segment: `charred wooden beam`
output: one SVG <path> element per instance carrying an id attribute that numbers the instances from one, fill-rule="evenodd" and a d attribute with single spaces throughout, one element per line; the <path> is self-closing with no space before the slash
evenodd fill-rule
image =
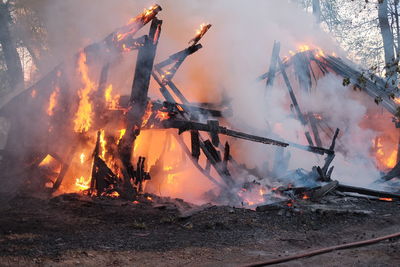
<path id="1" fill-rule="evenodd" d="M 217 151 L 213 145 L 210 140 L 206 140 L 201 144 L 201 148 L 203 152 L 206 156 L 208 160 L 218 173 L 224 181 L 227 186 L 231 186 L 235 183 L 234 182 L 228 169 L 223 167 L 222 160 L 220 153 Z"/>
<path id="2" fill-rule="evenodd" d="M 132 88 L 130 101 L 131 107 L 127 115 L 127 132 L 121 140 L 119 148 L 119 152 L 121 160 L 125 169 L 125 175 L 129 176 L 124 178 L 125 182 L 124 183 L 127 188 L 131 187 L 130 181 L 133 177 L 133 169 L 131 161 L 133 150 L 133 145 L 136 138 L 140 133 L 143 118 L 147 105 L 148 90 L 155 57 L 158 40 L 161 29 L 162 21 L 154 18 L 150 29 L 149 36 L 146 38 L 144 46 L 139 49 L 134 78 Z"/>
<path id="3" fill-rule="evenodd" d="M 213 183 L 219 187 L 221 188 L 225 188 L 224 186 L 213 177 L 211 176 L 209 172 L 208 172 L 200 166 L 198 162 L 193 158 L 191 153 L 189 149 L 181 137 L 174 134 L 174 136 L 178 143 L 179 143 L 183 150 L 186 154 L 192 161 L 195 167 L 207 178 Z"/>
<path id="4" fill-rule="evenodd" d="M 311 129 L 312 130 L 315 142 L 316 145 L 321 147 L 322 146 L 322 142 L 320 137 L 317 125 L 317 122 L 315 118 L 312 113 L 309 113 L 308 118 L 310 123 Z"/>
<path id="5" fill-rule="evenodd" d="M 218 134 L 219 130 L 219 122 L 216 120 L 208 120 L 207 123 L 209 127 L 210 131 L 209 132 L 212 140 L 212 144 L 217 147 L 218 147 L 220 141 L 219 140 Z"/>
<path id="6" fill-rule="evenodd" d="M 292 87 L 290 83 L 289 79 L 284 66 L 281 59 L 279 58 L 278 57 L 278 62 L 282 75 L 283 78 L 287 87 L 289 94 L 290 97 L 297 116 L 299 120 L 303 125 L 305 128 L 307 124 L 307 121 L 301 111 Z M 306 130 L 305 133 L 306 138 L 310 146 L 314 146 L 310 133 Z"/>
<path id="7" fill-rule="evenodd" d="M 192 105 L 188 105 L 177 103 L 167 101 L 163 101 L 163 106 L 172 112 L 177 112 L 182 108 L 190 113 L 196 113 L 199 115 L 217 117 L 223 117 L 222 111 L 213 109 L 210 109 L 199 107 Z"/>
<path id="8" fill-rule="evenodd" d="M 309 56 L 308 58 L 309 53 L 298 53 L 292 57 L 292 61 L 295 75 L 299 83 L 301 89 L 309 93 L 311 89 L 312 83 L 311 75 L 312 69 L 310 64 Z"/>
<path id="9" fill-rule="evenodd" d="M 191 55 L 196 52 L 203 47 L 202 46 L 201 44 L 197 44 L 195 45 L 191 45 L 191 46 L 172 55 L 167 59 L 155 65 L 155 69 L 161 74 L 161 69 L 167 66 L 178 62 L 182 62 L 190 55 Z"/>
<path id="10" fill-rule="evenodd" d="M 342 192 L 349 192 L 356 193 L 369 196 L 373 196 L 381 198 L 389 198 L 395 200 L 400 200 L 400 194 L 397 194 L 388 192 L 380 191 L 364 188 L 352 186 L 347 185 L 339 184 L 336 190 Z"/>
<path id="11" fill-rule="evenodd" d="M 192 130 L 190 133 L 191 133 L 191 143 L 192 153 L 192 157 L 198 161 L 200 156 L 200 145 L 199 132 L 197 131 Z"/>
<path id="12" fill-rule="evenodd" d="M 196 45 L 207 32 L 212 26 L 211 24 L 203 24 L 202 23 L 201 28 L 197 33 L 195 37 L 189 41 L 189 43 L 193 43 L 191 44 Z"/>
<path id="13" fill-rule="evenodd" d="M 179 129 L 179 133 L 182 133 L 188 130 L 194 130 L 210 132 L 212 130 L 208 124 L 204 124 L 199 122 L 179 120 L 166 120 L 161 123 L 164 128 L 175 128 Z M 216 129 L 219 134 L 223 134 L 243 139 L 262 143 L 267 144 L 277 145 L 278 146 L 287 147 L 289 144 L 279 141 L 267 138 L 252 135 L 232 130 L 227 129 L 226 127 L 218 126 Z"/>
<path id="14" fill-rule="evenodd" d="M 280 42 L 274 41 L 274 44 L 272 52 L 269 70 L 267 74 L 266 88 L 267 87 L 271 87 L 274 83 L 275 78 L 277 69 L 278 58 L 280 53 Z"/>
<path id="15" fill-rule="evenodd" d="M 338 181 L 333 181 L 329 183 L 314 191 L 311 196 L 311 200 L 315 201 L 319 201 L 321 199 L 326 195 L 334 190 L 338 187 L 339 183 Z"/>
<path id="16" fill-rule="evenodd" d="M 250 141 L 256 142 L 283 147 L 291 146 L 299 149 L 323 155 L 324 154 L 333 154 L 334 151 L 327 149 L 319 147 L 311 146 L 306 146 L 290 142 L 285 141 L 285 142 L 263 137 L 252 135 L 237 131 L 228 129 L 222 126 L 218 126 L 218 133 Z M 194 130 L 210 132 L 210 128 L 208 124 L 201 123 L 192 121 L 180 120 L 165 120 L 160 123 L 163 128 L 178 128 L 180 133 L 190 130 Z"/>
<path id="17" fill-rule="evenodd" d="M 224 151 L 223 164 L 223 168 L 226 170 L 228 170 L 228 162 L 231 158 L 230 151 L 230 146 L 228 142 L 225 143 Z"/>
<path id="18" fill-rule="evenodd" d="M 75 142 L 71 147 L 71 148 L 66 157 L 65 160 L 62 161 L 62 164 L 61 169 L 52 188 L 53 192 L 57 191 L 61 185 L 63 181 L 71 163 L 74 155 L 78 147 L 79 142 Z M 59 161 L 61 160 L 60 158 Z"/>

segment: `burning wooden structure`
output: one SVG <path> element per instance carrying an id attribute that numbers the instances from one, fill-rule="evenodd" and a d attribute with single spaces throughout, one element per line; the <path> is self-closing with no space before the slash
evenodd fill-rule
<path id="1" fill-rule="evenodd" d="M 324 148 L 318 133 L 318 122 L 311 116 L 303 114 L 285 69 L 290 64 L 294 64 L 298 71 L 304 71 L 298 75 L 301 87 L 308 91 L 311 82 L 312 68 L 303 68 L 313 60 L 324 74 L 330 69 L 344 76 L 359 87 L 358 73 L 336 57 L 327 57 L 308 51 L 297 54 L 289 60 L 281 60 L 279 56 L 279 43 L 275 44 L 269 72 L 260 77 L 267 78 L 267 86 L 272 85 L 277 74 L 282 74 L 290 96 L 296 115 L 304 126 L 308 146 L 286 141 L 258 136 L 234 130 L 220 125 L 227 109 L 224 105 L 199 106 L 189 101 L 172 80 L 182 64 L 188 57 L 202 48 L 200 41 L 210 28 L 211 24 L 203 24 L 188 47 L 155 64 L 155 57 L 160 36 L 162 32 L 162 22 L 156 15 L 162 10 L 160 6 L 154 5 L 109 35 L 102 41 L 88 46 L 77 54 L 72 63 L 62 63 L 36 84 L 15 98 L 1 109 L 1 115 L 11 119 L 9 135 L 6 146 L 2 153 L 2 168 L 8 170 L 0 177 L 8 192 L 27 182 L 44 187 L 52 193 L 69 183 L 91 195 L 104 196 L 118 196 L 134 200 L 143 190 L 144 184 L 151 179 L 154 172 L 161 171 L 166 177 L 173 168 L 163 165 L 163 156 L 148 167 L 145 154 L 136 158 L 132 155 L 142 143 L 138 141 L 143 131 L 174 129 L 168 132 L 169 140 L 174 139 L 195 167 L 207 179 L 217 186 L 222 194 L 233 203 L 244 203 L 244 191 L 257 187 L 258 183 L 242 184 L 235 177 L 240 169 L 247 169 L 237 162 L 231 153 L 230 144 L 221 142 L 221 135 L 284 148 L 289 147 L 327 156 L 323 166 L 317 167 L 305 175 L 309 179 L 327 182 L 329 186 L 313 187 L 313 198 L 318 199 L 333 190 L 354 192 L 398 199 L 398 195 L 352 188 L 332 182 L 330 177 L 334 168 L 330 166 L 335 155 L 334 151 L 339 130 L 332 131 L 330 148 Z M 121 53 L 127 53 L 134 50 L 138 52 L 130 96 L 111 95 L 113 88 L 108 81 L 111 70 Z M 366 80 L 367 93 L 375 97 L 381 96 L 384 105 L 393 115 L 398 111 L 391 98 L 384 98 L 377 89 L 383 83 L 373 84 Z M 151 78 L 157 83 L 164 101 L 150 100 L 148 94 Z M 135 34 L 146 25 L 150 24 L 149 34 L 134 39 Z M 262 187 L 259 191 L 260 202 L 264 202 L 267 193 Z M 184 132 L 190 132 L 190 146 L 180 135 Z M 282 190 L 271 190 L 269 194 L 283 195 Z M 298 191 L 295 195 L 305 195 L 306 189 Z M 98 82 L 94 82 L 93 76 L 97 76 Z M 248 202 L 247 207 L 256 204 Z M 77 177 L 71 181 L 70 177 Z"/>

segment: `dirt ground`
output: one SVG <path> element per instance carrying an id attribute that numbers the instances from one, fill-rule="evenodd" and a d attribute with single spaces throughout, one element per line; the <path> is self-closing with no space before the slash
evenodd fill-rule
<path id="1" fill-rule="evenodd" d="M 207 205 L 200 208 L 191 206 L 179 200 L 164 200 L 156 204 L 152 201 L 144 200 L 138 203 L 115 199 L 94 199 L 77 195 L 64 195 L 51 199 L 32 197 L 18 197 L 0 212 L 0 266 L 67 266 L 71 265 L 92 266 L 237 266 L 289 255 L 302 251 L 367 239 L 400 231 L 399 203 L 387 202 L 343 197 L 331 206 L 342 207 L 342 211 L 321 209 L 313 203 L 305 201 L 295 208 L 261 212 L 239 208 Z M 279 266 L 400 266 L 400 239 L 381 242 L 371 246 L 339 251 L 278 265 Z"/>

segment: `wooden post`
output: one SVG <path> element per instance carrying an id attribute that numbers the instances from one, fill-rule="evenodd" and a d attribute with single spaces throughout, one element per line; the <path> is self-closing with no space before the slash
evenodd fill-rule
<path id="1" fill-rule="evenodd" d="M 131 93 L 130 104 L 130 109 L 127 115 L 127 132 L 122 139 L 120 143 L 119 150 L 120 158 L 122 162 L 124 170 L 124 186 L 126 190 L 133 190 L 130 182 L 134 175 L 131 161 L 133 152 L 134 143 L 137 137 L 140 133 L 142 122 L 142 120 L 146 110 L 148 99 L 148 90 L 155 57 L 158 40 L 161 29 L 162 21 L 154 17 L 150 30 L 149 36 L 145 37 L 144 45 L 139 50 Z"/>

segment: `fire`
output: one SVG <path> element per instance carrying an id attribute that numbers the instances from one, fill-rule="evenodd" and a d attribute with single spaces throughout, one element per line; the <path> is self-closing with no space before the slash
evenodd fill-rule
<path id="1" fill-rule="evenodd" d="M 197 44 L 200 40 L 207 32 L 211 27 L 212 25 L 208 23 L 204 23 L 202 24 L 201 24 L 199 29 L 197 30 L 196 31 L 196 36 L 192 39 L 189 42 L 189 43 L 193 43 L 193 45 Z"/>
<path id="2" fill-rule="evenodd" d="M 113 198 L 117 198 L 121 195 L 116 191 L 113 191 L 112 193 L 107 196 L 109 196 Z"/>
<path id="3" fill-rule="evenodd" d="M 40 167 L 45 166 L 51 163 L 54 159 L 51 155 L 48 154 L 40 163 L 39 165 Z"/>
<path id="4" fill-rule="evenodd" d="M 120 31 L 116 36 L 118 42 L 124 40 L 124 39 L 134 35 L 141 27 L 141 25 L 145 24 L 155 17 L 157 14 L 161 9 L 162 8 L 158 5 L 154 5 L 146 9 L 144 9 L 143 13 L 140 15 L 134 18 L 130 19 L 126 26 L 122 29 Z"/>
<path id="5" fill-rule="evenodd" d="M 126 129 L 121 129 L 120 131 L 119 129 L 120 135 L 119 134 L 118 145 L 119 143 L 125 134 L 126 133 Z"/>
<path id="6" fill-rule="evenodd" d="M 150 102 L 148 102 L 145 113 L 142 119 L 142 127 L 144 127 L 148 122 L 152 114 L 152 108 L 153 104 Z"/>
<path id="7" fill-rule="evenodd" d="M 400 97 L 397 97 L 392 100 L 397 104 L 400 105 Z"/>
<path id="8" fill-rule="evenodd" d="M 152 15 L 159 7 L 158 5 L 154 5 L 148 8 L 149 9 L 144 9 L 143 17 L 144 15 L 144 17 L 148 17 Z"/>
<path id="9" fill-rule="evenodd" d="M 116 109 L 118 108 L 119 98 L 120 100 L 120 95 L 118 95 L 112 96 L 112 93 L 113 87 L 111 83 L 106 89 L 104 95 L 107 107 L 107 108 L 112 109 Z"/>
<path id="10" fill-rule="evenodd" d="M 102 128 L 102 130 L 100 130 L 100 144 L 101 150 L 100 157 L 104 160 L 105 160 L 106 148 L 105 132 Z"/>
<path id="11" fill-rule="evenodd" d="M 311 199 L 309 198 L 311 197 L 306 194 L 304 194 L 302 198 L 304 200 Z"/>
<path id="12" fill-rule="evenodd" d="M 387 169 L 393 168 L 397 163 L 397 150 L 393 149 L 395 150 L 388 151 L 384 149 L 381 138 L 377 138 L 377 140 L 375 140 L 376 154 L 376 158 L 378 162 L 379 165 L 382 166 Z"/>
<path id="13" fill-rule="evenodd" d="M 55 87 L 57 88 L 52 92 L 51 96 L 50 94 L 48 109 L 47 108 L 47 113 L 50 117 L 51 116 L 54 114 L 54 110 L 56 105 L 56 103 L 60 88 L 59 87 Z"/>
<path id="14" fill-rule="evenodd" d="M 383 201 L 387 201 L 390 202 L 394 200 L 391 198 L 379 198 L 379 200 Z"/>
<path id="15" fill-rule="evenodd" d="M 90 188 L 90 177 L 89 179 L 85 179 L 84 176 L 80 176 L 82 177 L 76 179 L 75 186 L 76 186 L 78 190 L 82 191 L 86 190 Z"/>
<path id="16" fill-rule="evenodd" d="M 300 45 L 298 48 L 299 53 L 300 52 L 304 52 L 307 51 L 311 49 L 309 45 L 305 44 L 304 45 Z"/>
<path id="17" fill-rule="evenodd" d="M 324 51 L 319 47 L 312 44 L 302 44 L 297 46 L 296 52 L 295 52 L 291 50 L 289 52 L 290 55 L 293 56 L 297 53 L 302 52 L 312 51 L 312 52 L 316 58 L 318 58 L 325 57 L 326 55 Z M 331 54 L 332 56 L 336 56 L 336 54 L 332 52 Z"/>
<path id="18" fill-rule="evenodd" d="M 82 153 L 80 155 L 80 163 L 83 164 L 84 164 L 85 160 L 85 155 L 86 154 Z"/>
<path id="19" fill-rule="evenodd" d="M 157 110 L 156 119 L 157 119 L 161 121 L 168 119 L 169 119 L 169 115 L 168 112 L 158 111 Z"/>
<path id="20" fill-rule="evenodd" d="M 173 168 L 172 166 L 166 166 L 165 168 L 164 166 L 164 171 L 167 172 L 168 172 L 167 177 L 167 184 L 173 184 L 174 182 L 175 174 L 171 173 L 171 172 Z"/>
<path id="21" fill-rule="evenodd" d="M 95 89 L 95 83 L 90 79 L 89 74 L 89 70 L 87 64 L 86 54 L 82 51 L 79 56 L 78 65 L 78 70 L 81 76 L 81 80 L 83 84 L 83 88 L 78 91 L 79 99 L 79 104 L 78 109 L 75 116 L 74 124 L 74 128 L 75 132 L 83 133 L 88 131 L 90 129 L 92 121 L 93 111 L 92 105 L 90 100 L 90 96 L 91 92 Z"/>
<path id="22" fill-rule="evenodd" d="M 260 185 L 254 185 L 254 188 L 250 189 L 243 188 L 237 193 L 239 197 L 243 200 L 243 204 L 250 206 L 257 204 L 264 203 L 265 201 L 265 196 L 267 192 L 266 188 Z"/>

